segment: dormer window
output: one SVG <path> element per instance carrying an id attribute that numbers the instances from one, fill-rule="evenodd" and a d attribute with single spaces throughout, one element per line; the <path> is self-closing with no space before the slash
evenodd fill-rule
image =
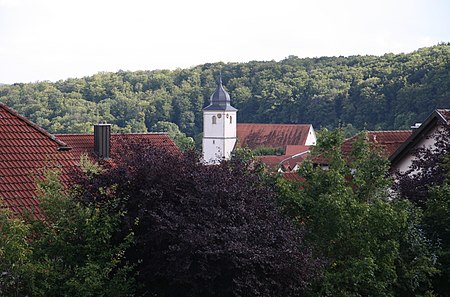
<path id="1" fill-rule="evenodd" d="M 217 122 L 216 116 L 212 116 L 212 124 L 216 124 Z"/>

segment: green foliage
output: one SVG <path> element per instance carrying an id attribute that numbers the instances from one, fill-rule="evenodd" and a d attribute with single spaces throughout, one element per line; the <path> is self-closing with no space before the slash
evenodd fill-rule
<path id="1" fill-rule="evenodd" d="M 160 121 L 158 122 L 152 126 L 151 130 L 155 132 L 167 132 L 168 134 L 175 143 L 182 151 L 186 151 L 194 148 L 195 146 L 194 139 L 191 137 L 187 137 L 185 133 L 181 132 L 176 124 L 170 122 Z"/>
<path id="2" fill-rule="evenodd" d="M 408 171 L 402 173 L 398 173 L 396 177 L 397 187 L 396 189 L 401 196 L 406 198 L 423 210 L 424 216 L 424 231 L 434 244 L 439 247 L 437 254 L 437 264 L 441 274 L 435 276 L 433 280 L 434 289 L 437 294 L 441 296 L 449 296 L 450 288 L 450 228 L 449 230 L 450 216 L 450 129 L 447 125 L 438 130 L 432 136 L 435 141 L 434 145 L 420 148 L 415 152 L 415 156 Z"/>
<path id="3" fill-rule="evenodd" d="M 20 219 L 14 217 L 4 209 L 0 209 L 0 296 L 18 296 L 22 289 L 30 285 L 32 266 L 30 262 L 30 257 L 32 254 L 32 250 L 27 240 L 27 235 L 30 233 L 29 226 Z"/>
<path id="4" fill-rule="evenodd" d="M 0 227 L 2 231 L 0 246 L 0 267 L 1 271 L 0 282 L 0 291 L 3 296 L 21 296 L 25 295 L 36 296 L 132 296 L 134 291 L 134 279 L 130 274 L 131 266 L 127 264 L 124 255 L 126 248 L 130 246 L 132 241 L 132 234 L 127 235 L 123 242 L 115 242 L 112 236 L 117 229 L 120 221 L 120 215 L 109 214 L 106 210 L 111 206 L 97 204 L 83 205 L 75 201 L 59 181 L 59 174 L 55 172 L 48 172 L 45 179 L 38 183 L 39 197 L 41 201 L 40 208 L 43 219 L 37 220 L 22 221 L 18 218 L 11 218 L 2 213 L 0 217 Z"/>
<path id="5" fill-rule="evenodd" d="M 132 279 L 127 276 L 130 268 L 126 266 L 121 266 L 125 249 L 132 243 L 130 235 L 125 242 L 115 245 L 111 236 L 117 229 L 121 216 L 109 214 L 101 208 L 106 206 L 97 205 L 85 206 L 76 201 L 70 196 L 64 193 L 64 189 L 59 180 L 59 175 L 54 172 L 48 172 L 45 180 L 38 183 L 39 196 L 41 201 L 40 207 L 46 219 L 31 222 L 33 238 L 32 244 L 34 252 L 32 259 L 36 269 L 33 286 L 33 296 L 60 296 L 62 291 L 68 296 L 126 296 L 131 295 L 133 286 Z"/>
<path id="6" fill-rule="evenodd" d="M 341 145 L 344 137 L 341 130 L 332 131 L 322 130 L 318 139 L 318 148 L 313 154 L 319 154 L 330 163 L 327 169 L 316 167 L 310 162 L 305 162 L 298 173 L 305 179 L 297 185 L 280 179 L 280 206 L 289 217 L 309 231 L 307 239 L 323 255 L 329 260 L 324 277 L 311 296 L 418 296 L 426 293 L 429 288 L 429 278 L 435 273 L 434 258 L 429 241 L 425 238 L 420 225 L 420 213 L 407 201 L 391 201 L 388 197 L 390 181 L 386 179 L 388 166 L 387 161 L 364 141 L 366 136 L 363 132 L 353 144 L 353 149 L 350 156 L 342 156 Z"/>
<path id="7" fill-rule="evenodd" d="M 435 280 L 435 285 L 443 296 L 450 291 L 450 283 L 448 278 L 450 274 L 450 228 L 449 230 L 450 222 L 450 186 L 447 182 L 442 185 L 431 187 L 430 196 L 424 211 L 424 219 L 426 231 L 434 242 L 439 246 L 437 257 L 440 274 Z"/>
<path id="8" fill-rule="evenodd" d="M 425 118 L 436 107 L 449 108 L 450 88 L 449 70 L 450 44 L 441 44 L 436 46 L 421 49 L 409 54 L 373 56 L 327 57 L 301 59 L 291 56 L 279 62 L 219 63 L 201 65 L 187 69 L 107 73 L 102 72 L 89 77 L 59 81 L 55 83 L 43 82 L 0 86 L 0 100 L 43 127 L 53 133 L 84 133 L 92 131 L 92 124 L 101 120 L 111 122 L 114 131 L 141 132 L 149 130 L 160 121 L 175 123 L 183 133 L 193 137 L 203 130 L 202 108 L 207 105 L 216 85 L 218 74 L 221 69 L 224 84 L 231 96 L 233 105 L 239 109 L 239 122 L 280 123 L 310 123 L 317 127 L 335 127 L 339 124 L 348 125 L 348 133 L 353 134 L 358 130 L 367 129 L 373 130 L 409 128 L 412 123 Z"/>

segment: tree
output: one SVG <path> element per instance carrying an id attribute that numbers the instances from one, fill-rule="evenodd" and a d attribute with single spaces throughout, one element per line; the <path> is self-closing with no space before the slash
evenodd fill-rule
<path id="1" fill-rule="evenodd" d="M 314 167 L 311 161 L 303 163 L 299 173 L 305 179 L 298 184 L 280 180 L 280 205 L 286 214 L 308 231 L 306 238 L 328 261 L 323 279 L 318 282 L 313 296 L 416 296 L 427 292 L 430 277 L 436 270 L 433 265 L 433 252 L 428 241 L 420 231 L 420 214 L 406 201 L 392 201 L 388 199 L 389 180 L 386 178 L 388 163 L 375 148 L 371 148 L 365 140 L 364 133 L 353 144 L 352 154 L 343 157 L 341 150 L 343 135 L 342 131 L 329 132 L 325 130 L 320 133 L 316 152 L 329 161 L 329 168 L 325 170 L 319 167 Z"/>
<path id="2" fill-rule="evenodd" d="M 427 235 L 432 240 L 433 244 L 439 247 L 437 255 L 438 266 L 440 270 L 440 274 L 436 276 L 433 280 L 435 291 L 443 296 L 449 296 L 450 288 L 450 232 L 448 227 L 450 222 L 450 129 L 448 125 L 443 127 L 431 136 L 436 140 L 434 146 L 428 147 L 422 147 L 416 150 L 415 157 L 409 170 L 404 173 L 397 173 L 397 183 L 396 187 L 400 196 L 406 198 L 423 209 L 424 217 L 424 228 Z"/>
<path id="3" fill-rule="evenodd" d="M 415 156 L 409 169 L 405 173 L 396 172 L 396 189 L 402 197 L 406 198 L 417 205 L 423 207 L 426 205 L 430 190 L 434 186 L 438 186 L 444 184 L 450 171 L 450 160 L 448 156 L 450 155 L 450 126 L 446 125 L 429 137 L 435 139 L 435 143 L 433 146 L 419 147 L 414 153 Z"/>
<path id="4" fill-rule="evenodd" d="M 275 205 L 273 188 L 258 168 L 240 159 L 222 163 L 214 166 L 207 166 L 199 162 L 199 156 L 191 152 L 184 154 L 174 154 L 158 148 L 135 143 L 123 143 L 122 151 L 126 151 L 106 173 L 86 183 L 83 188 L 87 189 L 83 198 L 83 202 L 98 203 L 117 197 L 121 202 L 113 212 L 119 209 L 126 214 L 123 223 L 124 231 L 132 229 L 135 235 L 134 245 L 126 252 L 127 258 L 137 263 L 136 270 L 142 293 L 153 296 L 296 296 L 306 290 L 308 285 L 321 271 L 321 262 L 312 256 L 310 250 L 303 244 L 303 230 L 296 228 L 281 216 Z"/>
<path id="5" fill-rule="evenodd" d="M 317 127 L 333 127 L 340 123 L 351 123 L 356 130 L 366 129 L 405 129 L 419 119 L 423 119 L 436 108 L 449 108 L 450 89 L 449 76 L 450 43 L 421 49 L 408 54 L 388 54 L 381 56 L 323 57 L 300 59 L 293 56 L 278 62 L 273 61 L 241 63 L 209 63 L 186 69 L 106 73 L 99 73 L 93 76 L 50 83 L 17 84 L 0 86 L 0 101 L 12 107 L 25 116 L 55 133 L 83 133 L 87 132 L 84 125 L 73 128 L 76 123 L 93 123 L 106 120 L 112 124 L 115 131 L 145 131 L 139 113 L 144 112 L 146 128 L 150 128 L 159 121 L 169 121 L 177 124 L 182 132 L 192 137 L 202 131 L 202 110 L 214 90 L 220 69 L 223 74 L 223 82 L 230 94 L 234 105 L 239 109 L 239 122 L 279 123 L 310 123 Z M 105 101 L 111 107 L 105 111 Z"/>
<path id="6" fill-rule="evenodd" d="M 0 209 L 0 296 L 18 296 L 25 288 L 29 288 L 31 283 L 32 267 L 30 262 L 30 258 L 32 251 L 29 243 L 27 240 L 27 236 L 29 233 L 29 226 L 23 222 L 20 218 L 16 218 L 4 209 Z"/>
<path id="7" fill-rule="evenodd" d="M 158 132 L 167 132 L 170 137 L 181 150 L 184 151 L 188 150 L 193 149 L 195 145 L 194 141 L 192 137 L 187 137 L 184 133 L 180 131 L 178 126 L 174 123 L 162 121 L 158 121 L 155 125 L 152 126 L 151 131 Z"/>
<path id="8" fill-rule="evenodd" d="M 133 275 L 129 273 L 131 269 L 124 257 L 124 252 L 130 243 L 132 234 L 128 233 L 124 240 L 114 241 L 112 236 L 118 227 L 119 215 L 106 213 L 101 205 L 96 204 L 84 205 L 74 200 L 72 195 L 68 194 L 59 180 L 59 174 L 55 172 L 48 172 L 45 179 L 38 183 L 40 203 L 41 219 L 29 218 L 25 220 L 15 217 L 0 215 L 1 240 L 0 245 L 0 292 L 3 296 L 132 296 L 134 292 L 134 280 Z"/>

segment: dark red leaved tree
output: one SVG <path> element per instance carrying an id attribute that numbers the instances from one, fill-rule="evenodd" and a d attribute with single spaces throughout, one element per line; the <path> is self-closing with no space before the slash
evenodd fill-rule
<path id="1" fill-rule="evenodd" d="M 436 140 L 434 147 L 423 147 L 416 149 L 414 155 L 415 157 L 409 170 L 403 173 L 396 173 L 396 190 L 400 193 L 400 197 L 404 197 L 421 207 L 424 207 L 429 196 L 429 191 L 432 187 L 443 184 L 449 171 L 450 167 L 450 126 L 444 126 L 431 136 Z"/>
<path id="2" fill-rule="evenodd" d="M 127 259 L 135 263 L 138 281 L 142 285 L 141 294 L 147 296 L 300 296 L 307 288 L 308 284 L 320 274 L 322 262 L 312 257 L 311 251 L 303 244 L 303 231 L 293 225 L 280 214 L 274 202 L 275 193 L 273 184 L 261 172 L 258 167 L 239 158 L 213 166 L 202 165 L 196 153 L 174 154 L 146 144 L 122 143 L 121 153 L 105 173 L 93 179 L 85 181 L 84 187 L 86 191 L 82 198 L 86 202 L 101 202 L 112 197 L 120 198 L 115 210 L 124 211 L 124 217 L 122 234 L 127 234 L 130 229 L 134 232 L 135 239 L 133 247 L 127 251 Z"/>

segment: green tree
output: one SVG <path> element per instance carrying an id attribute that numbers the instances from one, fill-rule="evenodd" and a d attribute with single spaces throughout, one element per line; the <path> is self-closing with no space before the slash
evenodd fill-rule
<path id="1" fill-rule="evenodd" d="M 298 184 L 280 180 L 280 205 L 286 214 L 301 226 L 305 226 L 308 231 L 307 240 L 329 260 L 324 277 L 317 285 L 314 296 L 418 296 L 427 292 L 430 276 L 437 271 L 433 265 L 434 258 L 429 242 L 420 231 L 420 213 L 408 201 L 392 201 L 388 199 L 390 180 L 386 179 L 388 164 L 384 158 L 364 140 L 366 136 L 363 133 L 353 145 L 353 150 L 350 156 L 343 156 L 341 150 L 343 134 L 340 130 L 329 132 L 321 131 L 316 152 L 330 164 L 326 170 L 319 167 L 314 167 L 312 162 L 305 162 L 298 173 L 305 179 Z"/>
<path id="2" fill-rule="evenodd" d="M 84 205 L 78 202 L 70 195 L 66 193 L 63 186 L 59 180 L 59 174 L 55 172 L 48 172 L 45 179 L 37 184 L 40 200 L 40 209 L 45 220 L 34 220 L 30 222 L 32 239 L 31 243 L 33 251 L 31 260 L 35 268 L 35 273 L 32 288 L 32 296 L 61 296 L 62 292 L 68 296 L 130 296 L 133 292 L 133 279 L 128 276 L 129 268 L 124 262 L 124 252 L 131 242 L 131 233 L 123 243 L 115 243 L 112 236 L 119 227 L 120 215 L 116 214 L 110 214 L 103 210 L 110 206 L 101 204 Z M 113 200 L 107 203 L 115 203 Z"/>
<path id="3" fill-rule="evenodd" d="M 75 200 L 73 194 L 69 194 L 59 180 L 59 174 L 55 172 L 48 172 L 44 180 L 38 182 L 38 189 L 40 201 L 40 219 L 30 218 L 24 220 L 17 217 L 11 217 L 2 212 L 0 218 L 1 239 L 0 244 L 0 292 L 2 296 L 132 296 L 135 288 L 134 278 L 130 273 L 131 267 L 126 261 L 124 254 L 126 248 L 130 246 L 132 239 L 132 233 L 128 234 L 123 241 L 118 242 L 111 236 L 119 229 L 120 214 L 111 214 L 106 211 L 116 201 L 110 201 L 105 204 L 94 203 L 87 205 L 83 205 Z"/>
<path id="4" fill-rule="evenodd" d="M 6 209 L 0 209 L 0 296 L 19 296 L 23 290 L 29 289 L 33 273 L 33 267 L 30 261 L 32 250 L 27 239 L 30 232 L 30 226 L 25 224 L 23 220 L 10 214 Z"/>
<path id="5" fill-rule="evenodd" d="M 181 150 L 184 151 L 192 149 L 196 146 L 192 137 L 187 137 L 184 133 L 180 131 L 179 127 L 174 123 L 162 121 L 158 121 L 155 125 L 152 126 L 151 131 L 156 132 L 167 132 L 170 137 Z"/>

